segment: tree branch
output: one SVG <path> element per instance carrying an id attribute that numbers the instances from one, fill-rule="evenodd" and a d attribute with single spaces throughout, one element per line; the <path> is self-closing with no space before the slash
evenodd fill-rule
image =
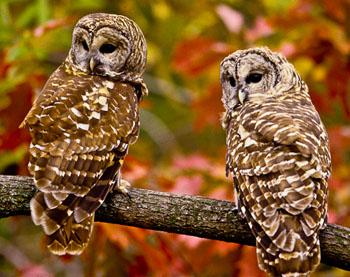
<path id="1" fill-rule="evenodd" d="M 130 192 L 130 198 L 117 193 L 111 194 L 95 215 L 98 221 L 132 226 L 148 229 L 163 231 L 200 237 L 255 246 L 255 240 L 245 220 L 239 216 L 236 208 L 232 202 L 216 200 L 202 197 L 194 196 L 177 195 L 168 193 L 132 188 Z M 0 175 L 0 218 L 17 215 L 29 215 L 29 201 L 36 191 L 31 177 L 17 176 L 6 176 Z M 350 228 L 328 224 L 326 228 L 321 231 L 320 237 L 321 241 L 322 263 L 350 271 Z"/>

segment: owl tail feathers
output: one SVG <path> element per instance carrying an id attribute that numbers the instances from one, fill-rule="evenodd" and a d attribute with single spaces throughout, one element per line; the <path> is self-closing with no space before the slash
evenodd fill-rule
<path id="1" fill-rule="evenodd" d="M 56 198 L 65 197 L 62 195 L 55 195 L 57 203 L 56 207 L 53 195 L 54 194 L 39 192 L 30 200 L 30 206 L 32 219 L 35 225 L 41 225 L 47 237 L 47 245 L 49 250 L 56 255 L 63 255 L 67 254 L 74 255 L 80 255 L 88 243 L 91 235 L 94 219 L 94 214 L 90 215 L 80 222 L 77 222 L 74 217 L 73 211 L 69 210 L 66 205 L 59 205 L 58 202 L 62 204 L 62 202 L 58 200 Z M 74 200 L 75 196 L 69 195 L 63 201 L 64 204 L 70 198 Z"/>
<path id="2" fill-rule="evenodd" d="M 76 223 L 72 217 L 70 217 L 66 224 L 59 229 L 54 234 L 47 236 L 48 238 L 47 247 L 53 254 L 58 255 L 63 255 L 67 254 L 72 255 L 80 255 L 88 244 L 91 235 L 94 218 L 94 215 L 92 215 L 80 223 Z"/>
<path id="3" fill-rule="evenodd" d="M 312 272 L 320 263 L 320 247 L 318 242 L 309 252 L 305 253 L 296 252 L 286 253 L 279 253 L 277 258 L 270 254 L 257 242 L 257 255 L 259 267 L 262 270 L 266 272 L 271 276 L 294 277 L 308 277 Z"/>

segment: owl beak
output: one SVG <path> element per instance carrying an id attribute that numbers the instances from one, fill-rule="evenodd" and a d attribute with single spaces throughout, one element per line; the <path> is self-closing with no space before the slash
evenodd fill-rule
<path id="1" fill-rule="evenodd" d="M 239 102 L 243 105 L 244 102 L 246 98 L 247 94 L 243 89 L 239 89 L 238 94 L 238 98 Z"/>
<path id="2" fill-rule="evenodd" d="M 91 58 L 90 61 L 89 65 L 90 67 L 91 72 L 93 72 L 96 65 L 96 62 L 94 58 Z"/>

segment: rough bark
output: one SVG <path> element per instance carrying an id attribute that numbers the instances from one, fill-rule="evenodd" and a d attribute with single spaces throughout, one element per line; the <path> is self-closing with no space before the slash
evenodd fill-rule
<path id="1" fill-rule="evenodd" d="M 217 200 L 195 196 L 177 195 L 168 193 L 132 188 L 129 193 L 130 197 L 115 193 L 109 196 L 96 215 L 97 221 L 133 226 L 142 228 L 188 235 L 248 245 L 255 245 L 255 240 L 246 223 L 239 215 L 236 208 L 232 202 Z M 21 176 L 0 176 L 0 218 L 18 215 L 29 215 L 29 202 L 35 191 L 32 178 Z M 350 271 L 350 228 L 329 224 L 320 234 L 321 241 L 322 263 Z"/>

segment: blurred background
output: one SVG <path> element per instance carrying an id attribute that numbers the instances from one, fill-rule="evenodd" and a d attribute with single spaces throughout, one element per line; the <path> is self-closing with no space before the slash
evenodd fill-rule
<path id="1" fill-rule="evenodd" d="M 0 0 L 0 174 L 27 175 L 29 133 L 18 127 L 31 106 L 34 96 L 38 93 L 53 70 L 64 60 L 70 46 L 72 27 L 81 16 L 94 12 L 106 12 L 126 15 L 138 23 L 148 41 L 148 63 L 145 79 L 151 93 L 142 103 L 141 123 L 142 129 L 138 142 L 132 146 L 123 168 L 123 176 L 136 187 L 186 194 L 201 195 L 213 198 L 233 200 L 233 189 L 231 183 L 225 176 L 225 135 L 220 124 L 220 116 L 223 111 L 219 81 L 219 64 L 223 57 L 237 49 L 266 44 L 273 50 L 282 52 L 295 66 L 309 86 L 312 99 L 329 131 L 332 155 L 333 170 L 329 185 L 330 189 L 328 222 L 350 227 L 350 5 L 348 0 L 272 0 L 252 1 L 236 0 L 226 1 L 210 0 L 186 1 L 84 0 L 69 1 L 65 0 Z M 33 225 L 29 217 L 13 217 L 0 220 L 0 276 L 265 276 L 256 266 L 255 248 L 234 244 L 101 223 L 95 224 L 93 237 L 87 250 L 79 257 L 58 257 L 48 254 L 41 229 Z M 348 276 L 345 271 L 321 265 L 314 276 Z"/>

